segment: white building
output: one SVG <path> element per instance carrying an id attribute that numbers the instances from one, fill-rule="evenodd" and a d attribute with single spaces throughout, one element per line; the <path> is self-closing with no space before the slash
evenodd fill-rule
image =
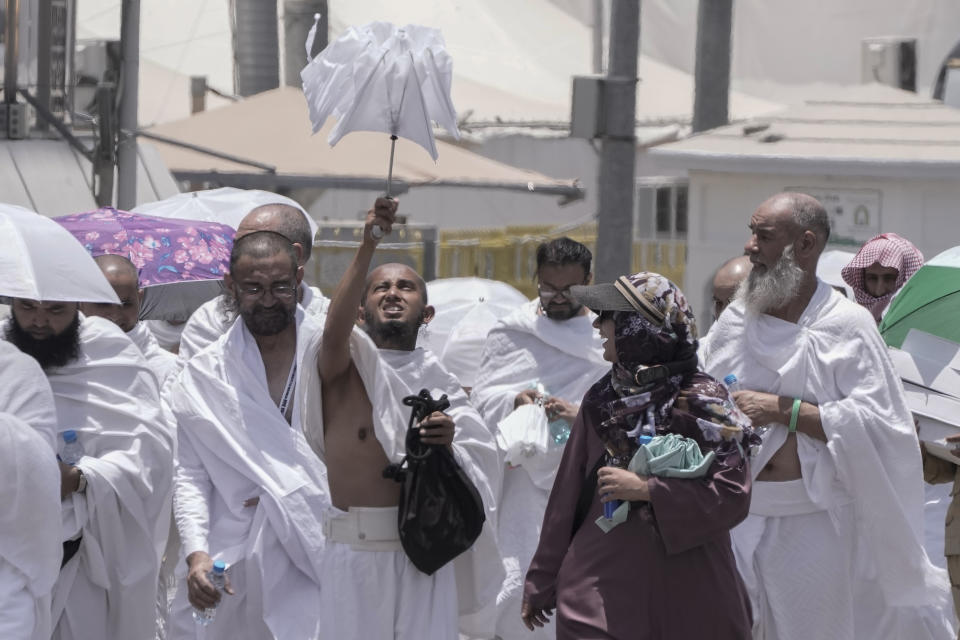
<path id="1" fill-rule="evenodd" d="M 705 327 L 709 323 L 708 285 L 719 263 L 742 252 L 749 235 L 747 227 L 751 214 L 765 198 L 784 190 L 802 191 L 818 197 L 831 215 L 831 247 L 851 251 L 880 232 L 895 232 L 913 241 L 927 257 L 960 243 L 960 179 L 960 111 L 917 95 L 879 85 L 863 85 L 812 97 L 804 104 L 747 123 L 722 127 L 650 150 L 659 163 L 689 172 L 688 248 L 684 287 Z"/>

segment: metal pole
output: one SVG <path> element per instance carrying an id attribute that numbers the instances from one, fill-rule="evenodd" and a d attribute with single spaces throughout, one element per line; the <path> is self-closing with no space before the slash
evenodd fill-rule
<path id="1" fill-rule="evenodd" d="M 592 44 L 593 48 L 593 73 L 598 75 L 603 73 L 603 48 L 604 14 L 603 10 L 604 4 L 604 0 L 593 0 L 592 4 L 593 14 L 593 28 L 592 32 L 593 40 Z"/>
<path id="2" fill-rule="evenodd" d="M 635 127 L 636 89 L 640 26 L 640 0 L 611 0 L 611 28 L 609 49 L 608 72 L 605 84 L 605 134 L 602 141 L 599 193 L 598 230 L 596 249 L 596 281 L 601 282 L 612 282 L 618 277 L 629 273 L 632 260 L 632 230 L 636 152 Z"/>
<path id="3" fill-rule="evenodd" d="M 728 124 L 728 105 L 731 51 L 731 39 L 733 0 L 699 0 L 695 68 L 695 93 L 692 128 L 695 133 Z"/>
<path id="4" fill-rule="evenodd" d="M 4 69 L 4 103 L 13 104 L 17 102 L 16 97 L 18 86 L 19 40 L 19 30 L 20 0 L 6 0 L 5 64 Z M 1 124 L 6 130 L 6 122 Z"/>
<path id="5" fill-rule="evenodd" d="M 299 73 L 307 63 L 305 44 L 308 32 L 314 21 L 314 14 L 318 13 L 321 15 L 311 55 L 315 55 L 327 45 L 328 16 L 327 0 L 283 0 L 284 54 L 284 85 L 298 87 L 303 84 Z"/>
<path id="6" fill-rule="evenodd" d="M 191 76 L 190 99 L 191 97 L 191 114 L 204 111 L 206 106 L 207 80 L 207 76 Z"/>
<path id="7" fill-rule="evenodd" d="M 137 137 L 126 132 L 137 130 L 139 55 L 140 0 L 123 0 L 121 22 L 121 51 L 122 69 L 121 92 L 119 115 L 119 130 L 117 152 L 118 175 L 117 206 L 124 211 L 136 207 Z"/>

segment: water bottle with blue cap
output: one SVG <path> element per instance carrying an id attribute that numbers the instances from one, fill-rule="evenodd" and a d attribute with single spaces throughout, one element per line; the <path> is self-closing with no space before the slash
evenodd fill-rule
<path id="1" fill-rule="evenodd" d="M 222 560 L 218 560 L 213 563 L 213 567 L 207 574 L 207 578 L 217 590 L 223 592 L 225 587 L 225 575 L 226 565 Z M 216 606 L 203 609 L 194 609 L 193 614 L 193 618 L 198 625 L 205 626 L 209 625 L 215 619 L 216 611 Z"/>
<path id="2" fill-rule="evenodd" d="M 75 430 L 70 429 L 62 432 L 61 436 L 63 444 L 60 450 L 59 459 L 64 463 L 70 465 L 75 465 L 85 454 L 84 449 L 78 438 L 77 434 Z"/>

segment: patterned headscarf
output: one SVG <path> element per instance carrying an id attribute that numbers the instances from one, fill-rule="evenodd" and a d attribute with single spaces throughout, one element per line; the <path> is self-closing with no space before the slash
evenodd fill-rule
<path id="1" fill-rule="evenodd" d="M 616 287 L 638 311 L 612 311 L 615 327 L 615 348 L 620 362 L 614 364 L 610 375 L 592 399 L 598 404 L 603 420 L 595 427 L 610 456 L 610 464 L 624 468 L 638 448 L 637 436 L 665 432 L 669 426 L 671 410 L 686 374 L 682 373 L 645 382 L 642 371 L 661 364 L 680 361 L 692 362 L 692 371 L 696 369 L 697 333 L 694 315 L 680 289 L 668 279 L 656 273 L 641 272 L 618 280 Z"/>
<path id="2" fill-rule="evenodd" d="M 854 291 L 856 301 L 870 311 L 876 321 L 880 322 L 883 312 L 895 294 L 913 274 L 923 266 L 924 260 L 922 253 L 908 240 L 894 233 L 885 233 L 875 237 L 863 245 L 851 262 L 843 268 L 841 274 L 844 281 L 851 286 Z M 880 297 L 875 297 L 867 291 L 865 283 L 865 269 L 876 263 L 899 270 L 894 291 Z"/>

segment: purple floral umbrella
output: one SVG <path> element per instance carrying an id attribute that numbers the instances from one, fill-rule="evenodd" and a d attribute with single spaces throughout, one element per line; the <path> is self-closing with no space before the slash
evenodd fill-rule
<path id="1" fill-rule="evenodd" d="M 94 211 L 53 218 L 76 237 L 94 257 L 106 254 L 114 254 L 127 257 L 139 271 L 141 287 L 204 280 L 222 280 L 229 267 L 229 261 L 235 230 L 224 224 L 157 217 L 126 212 L 107 207 Z"/>

